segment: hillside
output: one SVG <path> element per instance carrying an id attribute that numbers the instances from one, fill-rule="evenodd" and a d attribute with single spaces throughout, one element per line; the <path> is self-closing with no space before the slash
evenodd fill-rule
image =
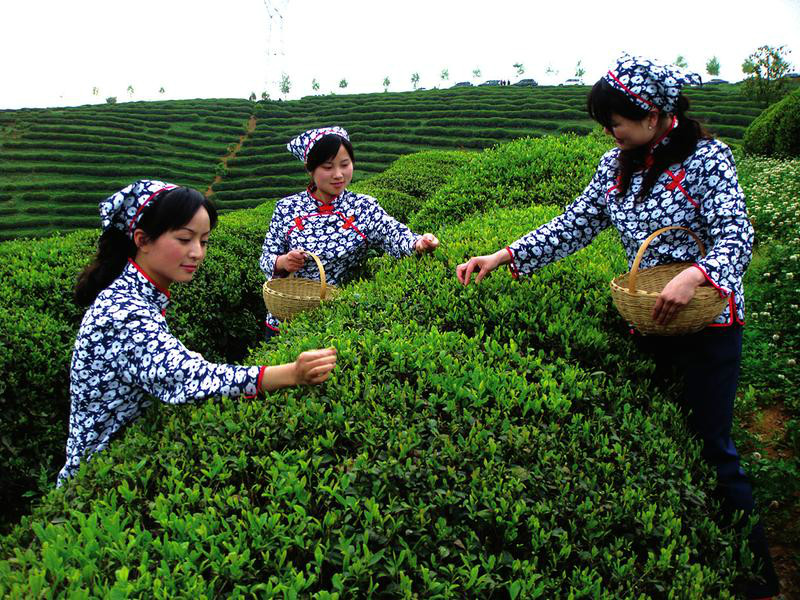
<path id="1" fill-rule="evenodd" d="M 281 197 L 305 186 L 306 178 L 301 167 L 285 149 L 286 141 L 308 127 L 337 123 L 348 129 L 356 146 L 357 168 L 355 180 L 379 173 L 400 156 L 428 148 L 449 149 L 480 149 L 519 137 L 568 132 L 587 133 L 595 126 L 585 113 L 586 86 L 525 88 L 489 87 L 374 94 L 313 96 L 294 101 L 251 102 L 237 99 L 218 99 L 108 104 L 67 108 L 0 111 L 0 240 L 97 227 L 96 205 L 100 199 L 138 177 L 164 179 L 206 190 L 218 174 L 224 176 L 212 189 L 222 210 L 251 207 L 269 199 Z M 689 89 L 694 114 L 705 119 L 710 129 L 727 141 L 737 142 L 760 108 L 739 95 L 736 87 Z M 220 163 L 245 134 L 250 116 L 256 118 L 256 129 L 225 167 Z"/>

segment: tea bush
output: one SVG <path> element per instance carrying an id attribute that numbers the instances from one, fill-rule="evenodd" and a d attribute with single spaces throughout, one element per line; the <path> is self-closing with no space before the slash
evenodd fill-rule
<path id="1" fill-rule="evenodd" d="M 480 153 L 466 166 L 458 171 L 447 184 L 438 190 L 422 207 L 412 220 L 413 229 L 435 229 L 452 222 L 456 222 L 473 213 L 507 207 L 537 204 L 564 206 L 570 202 L 585 188 L 592 176 L 603 153 L 610 148 L 608 139 L 599 134 L 579 138 L 573 135 L 549 136 L 533 140 L 520 139 Z"/>
<path id="2" fill-rule="evenodd" d="M 395 190 L 409 195 L 417 199 L 420 205 L 428 200 L 433 193 L 444 185 L 458 169 L 468 164 L 476 154 L 460 151 L 431 150 L 408 155 L 395 160 L 383 173 L 362 182 L 375 188 Z"/>
<path id="3" fill-rule="evenodd" d="M 800 156 L 800 87 L 778 102 L 764 110 L 762 114 L 750 123 L 745 132 L 743 142 L 744 149 L 749 153 L 786 158 Z"/>
<path id="4" fill-rule="evenodd" d="M 609 235 L 579 254 L 517 283 L 506 273 L 497 273 L 478 286 L 463 288 L 455 280 L 452 267 L 465 257 L 524 233 L 556 210 L 536 207 L 477 217 L 441 232 L 450 242 L 430 258 L 373 261 L 374 280 L 352 283 L 338 300 L 285 326 L 277 343 L 258 348 L 247 362 L 268 364 L 288 360 L 304 349 L 332 344 L 339 349 L 339 365 L 330 381 L 321 387 L 285 390 L 255 401 L 215 401 L 187 407 L 154 407 L 107 450 L 86 463 L 64 489 L 54 491 L 3 543 L 5 560 L 0 561 L 0 592 L 9 597 L 37 596 L 41 591 L 64 596 L 117 595 L 240 597 L 279 595 L 314 597 L 548 598 L 570 596 L 728 598 L 737 572 L 733 534 L 714 525 L 710 477 L 666 392 L 647 385 L 648 362 L 635 359 L 607 300 L 597 305 L 581 277 L 598 268 L 603 279 L 623 258 Z M 624 361 L 605 356 L 610 351 L 629 357 Z"/>
<path id="5" fill-rule="evenodd" d="M 419 203 L 417 199 L 410 195 L 396 190 L 377 187 L 368 182 L 370 180 L 363 180 L 348 187 L 350 190 L 355 192 L 369 195 L 375 198 L 384 209 L 392 216 L 401 222 L 407 222 L 409 218 L 419 207 Z"/>

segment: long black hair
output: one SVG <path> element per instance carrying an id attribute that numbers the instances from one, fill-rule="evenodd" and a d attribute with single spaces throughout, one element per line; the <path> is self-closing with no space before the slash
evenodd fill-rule
<path id="1" fill-rule="evenodd" d="M 312 174 L 317 167 L 326 162 L 333 159 L 338 153 L 341 146 L 344 146 L 352 162 L 355 163 L 354 151 L 351 142 L 347 139 L 337 134 L 326 134 L 316 142 L 307 156 L 305 165 L 308 172 Z M 315 185 L 312 176 L 308 187 L 313 191 L 315 190 Z"/>
<path id="2" fill-rule="evenodd" d="M 658 178 L 671 164 L 680 163 L 693 153 L 699 140 L 711 137 L 698 121 L 687 116 L 690 101 L 681 93 L 678 98 L 674 114 L 678 121 L 677 127 L 668 133 L 669 143 L 659 145 L 652 153 L 653 162 L 645 174 L 642 184 L 641 197 L 646 197 Z M 587 110 L 591 118 L 611 131 L 612 116 L 616 114 L 627 119 L 642 121 L 650 112 L 633 103 L 626 94 L 614 88 L 605 79 L 600 79 L 592 88 L 587 98 Z M 650 147 L 644 146 L 620 152 L 620 184 L 619 189 L 622 194 L 626 193 L 634 173 L 646 167 L 645 160 L 650 151 Z"/>
<path id="3" fill-rule="evenodd" d="M 122 272 L 129 259 L 136 258 L 137 246 L 123 231 L 111 226 L 99 237 L 97 253 L 92 261 L 79 276 L 75 290 L 75 300 L 81 306 L 89 306 L 101 291 L 110 285 Z M 213 203 L 197 190 L 185 187 L 178 187 L 160 194 L 144 209 L 136 228 L 143 230 L 149 241 L 154 241 L 167 231 L 179 229 L 190 221 L 201 207 L 208 212 L 212 230 L 216 225 L 218 216 L 216 208 Z"/>

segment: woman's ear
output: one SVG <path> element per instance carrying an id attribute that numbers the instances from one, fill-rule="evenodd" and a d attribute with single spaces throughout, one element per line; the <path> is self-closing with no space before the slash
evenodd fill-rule
<path id="1" fill-rule="evenodd" d="M 661 116 L 661 112 L 655 109 L 653 109 L 648 112 L 647 120 L 648 128 L 653 129 L 657 127 L 659 120 Z"/>
<path id="2" fill-rule="evenodd" d="M 149 245 L 150 241 L 148 237 L 145 232 L 141 229 L 138 228 L 134 230 L 133 240 L 138 250 L 142 250 L 147 251 L 147 246 Z"/>

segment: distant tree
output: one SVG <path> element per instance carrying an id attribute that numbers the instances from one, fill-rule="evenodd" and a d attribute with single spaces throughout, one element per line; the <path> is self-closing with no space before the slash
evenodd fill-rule
<path id="1" fill-rule="evenodd" d="M 575 72 L 575 78 L 582 80 L 582 79 L 586 72 L 582 65 L 582 60 L 578 60 L 576 65 Z"/>
<path id="2" fill-rule="evenodd" d="M 718 58 L 714 56 L 708 60 L 706 64 L 706 70 L 708 74 L 715 77 L 719 75 L 720 71 L 720 64 Z"/>
<path id="3" fill-rule="evenodd" d="M 255 92 L 251 92 L 250 97 L 249 95 L 249 100 L 252 101 L 256 101 L 257 99 Z"/>
<path id="4" fill-rule="evenodd" d="M 548 65 L 545 70 L 545 73 L 549 75 L 556 76 L 559 74 L 559 70 L 554 68 L 550 65 Z"/>
<path id="5" fill-rule="evenodd" d="M 291 83 L 288 74 L 282 73 L 280 84 L 280 90 L 285 99 L 289 93 L 291 88 Z"/>
<path id="6" fill-rule="evenodd" d="M 339 83 L 339 87 L 343 89 L 347 88 L 348 84 L 348 81 L 344 78 L 342 79 L 341 79 Z"/>
<path id="7" fill-rule="evenodd" d="M 411 77 L 411 81 L 414 89 L 416 90 L 420 77 L 418 72 L 414 72 Z"/>
<path id="8" fill-rule="evenodd" d="M 688 65 L 685 59 L 682 55 L 678 55 L 676 59 L 674 64 L 679 67 L 682 68 L 686 68 L 689 66 Z"/>
<path id="9" fill-rule="evenodd" d="M 106 103 L 111 104 L 115 104 L 117 101 L 117 97 L 113 96 L 111 97 L 107 97 L 106 99 Z"/>
<path id="10" fill-rule="evenodd" d="M 384 92 L 387 92 L 390 85 L 390 80 L 388 76 L 386 76 L 383 81 Z"/>
<path id="11" fill-rule="evenodd" d="M 92 89 L 92 95 L 94 96 L 98 96 L 99 94 L 99 88 L 96 86 L 95 85 Z"/>
<path id="12" fill-rule="evenodd" d="M 132 85 L 129 85 L 127 88 L 127 92 L 130 97 L 132 97 L 134 94 L 134 89 Z"/>
<path id="13" fill-rule="evenodd" d="M 522 76 L 524 74 L 525 70 L 524 65 L 521 63 L 514 63 L 512 66 L 516 69 L 517 73 L 518 76 Z"/>
<path id="14" fill-rule="evenodd" d="M 315 77 L 312 81 L 312 90 L 316 92 L 317 91 L 319 91 L 320 87 L 320 85 L 317 79 Z"/>
<path id="15" fill-rule="evenodd" d="M 479 79 L 481 76 L 481 69 L 479 68 L 474 68 L 472 72 L 473 76 L 475 79 Z"/>
<path id="16" fill-rule="evenodd" d="M 261 100 L 265 102 L 269 100 L 269 94 L 265 91 L 264 90 L 261 94 Z"/>
<path id="17" fill-rule="evenodd" d="M 161 88 L 160 86 L 159 93 L 163 95 L 165 92 L 165 88 L 162 86 Z"/>
<path id="18" fill-rule="evenodd" d="M 440 76 L 443 81 L 445 81 L 449 79 L 449 70 L 450 69 L 446 68 L 442 70 Z"/>
<path id="19" fill-rule="evenodd" d="M 785 59 L 790 52 L 783 46 L 778 47 L 762 46 L 747 57 L 742 65 L 742 72 L 749 76 L 745 79 L 743 90 L 746 96 L 766 104 L 770 104 L 780 99 L 787 91 L 784 76 L 791 70 L 791 64 Z"/>

